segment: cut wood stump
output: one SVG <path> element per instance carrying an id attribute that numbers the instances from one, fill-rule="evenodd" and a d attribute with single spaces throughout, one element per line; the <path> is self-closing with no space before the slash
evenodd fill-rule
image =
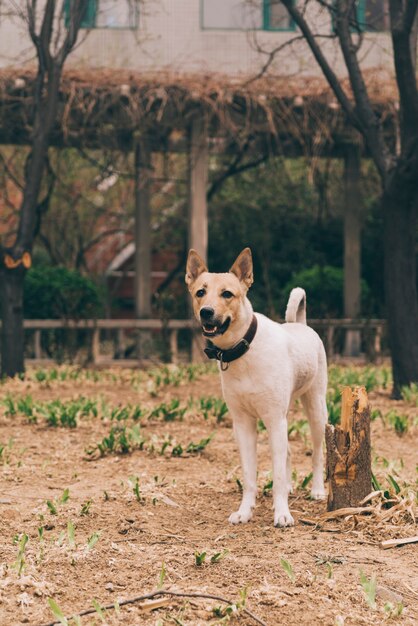
<path id="1" fill-rule="evenodd" d="M 370 427 L 370 408 L 366 391 L 364 387 L 344 387 L 342 393 L 341 425 L 334 426 L 327 423 L 325 435 L 327 452 L 327 478 L 329 485 L 329 490 L 327 507 L 328 511 L 349 507 L 356 507 L 372 490 Z"/>

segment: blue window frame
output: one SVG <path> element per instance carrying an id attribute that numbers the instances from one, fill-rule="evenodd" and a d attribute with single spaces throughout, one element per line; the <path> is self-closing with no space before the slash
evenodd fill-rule
<path id="1" fill-rule="evenodd" d="M 205 30 L 255 30 L 278 31 L 291 31 L 295 30 L 295 26 L 281 0 L 201 0 L 201 28 Z"/>
<path id="2" fill-rule="evenodd" d="M 263 30 L 280 31 L 291 31 L 295 30 L 295 24 L 289 15 L 287 10 L 281 1 L 282 0 L 263 0 Z"/>
<path id="3" fill-rule="evenodd" d="M 85 9 L 83 18 L 81 24 L 81 28 L 90 29 L 94 28 L 131 29 L 137 28 L 138 20 L 137 2 L 134 0 L 85 0 Z M 66 25 L 68 25 L 71 0 L 65 0 L 64 9 Z"/>

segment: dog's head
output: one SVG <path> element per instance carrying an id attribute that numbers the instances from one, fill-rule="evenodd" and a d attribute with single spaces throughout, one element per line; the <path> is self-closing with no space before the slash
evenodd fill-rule
<path id="1" fill-rule="evenodd" d="M 247 292 L 253 281 L 253 267 L 251 249 L 245 248 L 236 259 L 228 273 L 209 273 L 205 263 L 195 250 L 191 249 L 188 256 L 185 280 L 192 297 L 194 313 L 202 328 L 203 335 L 209 338 L 213 338 L 225 334 L 243 314 Z"/>

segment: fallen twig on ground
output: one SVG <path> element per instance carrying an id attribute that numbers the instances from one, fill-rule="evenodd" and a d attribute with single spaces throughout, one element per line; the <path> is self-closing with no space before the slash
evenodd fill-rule
<path id="1" fill-rule="evenodd" d="M 230 605 L 236 604 L 228 599 L 216 595 L 190 592 L 180 592 L 165 590 L 161 589 L 144 595 L 119 601 L 118 604 L 121 607 L 126 605 L 133 604 L 161 596 L 167 596 L 183 598 L 198 598 L 215 600 Z M 254 620 L 254 621 L 262 626 L 267 626 L 267 624 L 248 609 L 242 606 L 241 611 Z M 89 608 L 76 613 L 74 614 L 80 617 L 91 614 L 96 613 L 96 608 Z M 55 621 L 39 625 L 42 626 L 56 626 L 63 622 L 61 621 Z M 100 607 L 103 610 L 110 610 L 115 609 L 115 603 Z M 70 616 L 65 619 L 70 620 L 72 616 Z M 144 609 L 148 608 L 145 604 Z"/>
<path id="2" fill-rule="evenodd" d="M 418 535 L 412 537 L 393 539 L 383 541 L 380 543 L 380 547 L 384 549 L 388 549 L 399 546 L 406 545 L 404 544 L 417 543 L 418 541 Z"/>

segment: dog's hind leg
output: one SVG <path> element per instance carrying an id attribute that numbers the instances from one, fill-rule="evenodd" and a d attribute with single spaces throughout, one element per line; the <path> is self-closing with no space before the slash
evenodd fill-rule
<path id="1" fill-rule="evenodd" d="M 327 410 L 325 397 L 325 393 L 318 393 L 318 391 L 313 385 L 301 398 L 301 399 L 309 421 L 311 433 L 313 451 L 312 455 L 313 473 L 311 496 L 315 499 L 322 499 L 326 497 L 323 474 L 324 470 L 323 445 L 326 421 L 327 423 Z"/>
<path id="2" fill-rule="evenodd" d="M 243 494 L 241 503 L 239 509 L 231 514 L 228 521 L 233 524 L 245 523 L 251 520 L 256 501 L 257 489 L 257 433 L 256 428 L 257 422 L 255 417 L 249 414 L 241 413 L 236 417 L 232 411 L 234 427 L 234 433 L 239 448 L 243 478 Z"/>

